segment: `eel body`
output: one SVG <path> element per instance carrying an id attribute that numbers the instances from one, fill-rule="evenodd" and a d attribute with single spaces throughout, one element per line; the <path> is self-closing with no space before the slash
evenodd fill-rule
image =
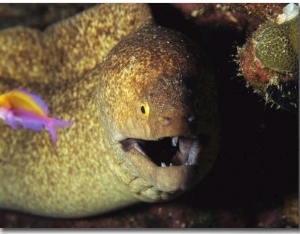
<path id="1" fill-rule="evenodd" d="M 15 88 L 21 87 L 40 96 L 47 104 L 51 115 L 69 121 L 75 121 L 73 126 L 57 130 L 57 144 L 53 145 L 46 131 L 35 132 L 25 129 L 15 130 L 0 122 L 0 207 L 28 212 L 40 215 L 59 217 L 80 217 L 104 213 L 142 201 L 153 202 L 171 199 L 190 189 L 201 180 L 211 167 L 218 153 L 219 139 L 219 130 L 217 106 L 217 96 L 211 71 L 204 55 L 189 39 L 179 33 L 156 25 L 153 20 L 149 6 L 142 4 L 107 4 L 93 7 L 75 16 L 50 26 L 43 32 L 29 28 L 19 27 L 10 28 L 0 31 L 0 94 Z"/>

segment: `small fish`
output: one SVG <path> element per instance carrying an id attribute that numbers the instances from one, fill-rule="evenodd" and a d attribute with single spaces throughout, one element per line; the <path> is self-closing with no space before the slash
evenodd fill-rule
<path id="1" fill-rule="evenodd" d="M 57 139 L 56 138 L 55 130 L 58 128 L 69 126 L 75 122 L 69 122 L 54 118 L 48 117 L 48 109 L 46 105 L 40 97 L 36 95 L 26 91 L 22 88 L 18 88 L 11 91 L 7 93 L 0 95 L 0 119 L 3 119 L 5 123 L 12 127 L 13 129 L 17 129 L 21 126 L 25 128 L 33 130 L 38 131 L 42 130 L 43 126 L 49 131 L 53 143 L 55 144 Z"/>

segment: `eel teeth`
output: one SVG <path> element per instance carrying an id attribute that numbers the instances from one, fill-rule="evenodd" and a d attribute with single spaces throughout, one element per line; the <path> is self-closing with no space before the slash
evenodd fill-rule
<path id="1" fill-rule="evenodd" d="M 175 148 L 178 142 L 178 137 L 173 137 L 172 140 L 172 144 Z"/>
<path id="2" fill-rule="evenodd" d="M 146 157 L 148 157 L 139 145 L 136 141 L 134 141 L 133 146 L 136 150 Z"/>
<path id="3" fill-rule="evenodd" d="M 199 146 L 198 142 L 193 142 L 192 147 L 191 145 L 191 150 L 190 150 L 187 162 L 190 165 L 196 164 L 197 157 L 197 153 L 198 154 L 200 150 L 200 146 Z"/>
<path id="4" fill-rule="evenodd" d="M 161 162 L 161 167 L 167 167 L 166 163 L 165 162 Z M 169 166 L 173 166 L 172 162 L 171 164 L 170 162 Z"/>

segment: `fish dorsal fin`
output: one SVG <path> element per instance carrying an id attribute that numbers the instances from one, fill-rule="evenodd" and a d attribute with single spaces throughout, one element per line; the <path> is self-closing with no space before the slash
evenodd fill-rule
<path id="1" fill-rule="evenodd" d="M 12 104 L 13 108 L 17 108 L 25 110 L 42 116 L 47 115 L 48 115 L 48 108 L 44 102 L 40 97 L 25 90 L 21 88 L 17 88 L 19 89 L 12 90 L 10 95 L 11 100 L 10 101 Z"/>

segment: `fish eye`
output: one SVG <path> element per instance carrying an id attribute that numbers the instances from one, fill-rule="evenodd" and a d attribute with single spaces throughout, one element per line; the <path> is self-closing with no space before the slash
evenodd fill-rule
<path id="1" fill-rule="evenodd" d="M 149 106 L 146 102 L 142 102 L 140 108 L 140 109 L 142 113 L 145 117 L 148 117 L 149 115 L 150 109 L 149 111 Z"/>

